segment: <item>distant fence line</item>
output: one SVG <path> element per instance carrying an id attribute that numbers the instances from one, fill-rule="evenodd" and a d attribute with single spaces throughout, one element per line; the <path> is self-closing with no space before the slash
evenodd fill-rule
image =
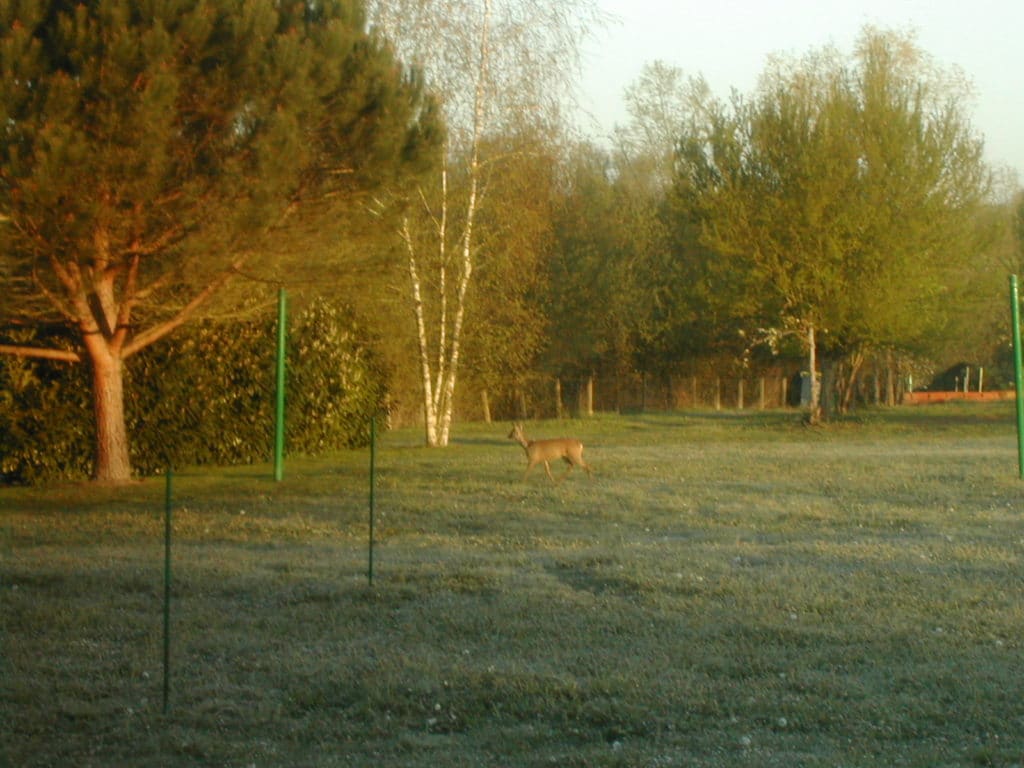
<path id="1" fill-rule="evenodd" d="M 970 391 L 955 390 L 957 391 L 923 391 L 909 392 L 904 395 L 902 403 L 907 405 L 934 404 L 956 401 L 991 402 L 991 401 L 1012 400 L 1016 399 L 1016 392 L 1012 390 Z"/>
<path id="2" fill-rule="evenodd" d="M 468 421 L 499 421 L 521 419 L 581 418 L 597 413 L 629 413 L 689 410 L 752 411 L 799 407 L 809 401 L 809 381 L 798 370 L 781 368 L 751 375 L 653 375 L 636 372 L 600 373 L 580 379 L 533 375 L 491 390 L 470 386 L 460 391 L 456 419 Z M 1014 392 L 982 391 L 984 378 L 980 370 L 956 378 L 955 391 L 926 393 L 914 391 L 911 374 L 896 364 L 866 366 L 853 373 L 841 363 L 821 373 L 821 397 L 824 408 L 842 411 L 862 405 L 910 405 L 951 400 L 984 400 L 1013 399 Z M 391 413 L 391 426 L 416 424 L 421 417 L 420 407 L 413 405 Z"/>
<path id="3" fill-rule="evenodd" d="M 687 409 L 740 410 L 763 410 L 800 405 L 800 378 L 775 375 L 748 377 L 702 377 L 696 376 L 646 377 L 639 374 L 607 378 L 593 377 L 584 380 L 532 379 L 511 391 L 497 395 L 486 390 L 480 391 L 479 412 L 466 414 L 487 421 L 511 418 L 528 419 L 578 417 L 591 415 L 597 412 L 624 412 L 667 411 Z"/>

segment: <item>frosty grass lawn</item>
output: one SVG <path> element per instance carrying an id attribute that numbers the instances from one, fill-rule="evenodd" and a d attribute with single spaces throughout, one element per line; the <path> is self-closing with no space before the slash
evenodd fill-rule
<path id="1" fill-rule="evenodd" d="M 449 450 L 423 450 L 414 431 L 387 433 L 379 450 L 374 584 L 367 584 L 367 451 L 315 459 L 289 458 L 280 484 L 268 466 L 177 471 L 175 483 L 170 711 L 162 713 L 163 478 L 117 489 L 80 485 L 0 491 L 0 764 L 15 766 L 666 766 L 1024 766 L 1024 481 L 1018 479 L 1012 403 L 873 411 L 826 429 L 801 427 L 799 414 L 693 412 L 526 424 L 530 437 L 579 436 L 596 477 L 576 472 L 554 487 L 539 468 L 523 483 L 524 456 L 505 424 L 461 426 Z"/>

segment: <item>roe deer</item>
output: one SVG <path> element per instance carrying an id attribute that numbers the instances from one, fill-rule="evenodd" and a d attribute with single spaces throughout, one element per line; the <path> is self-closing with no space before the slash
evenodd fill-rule
<path id="1" fill-rule="evenodd" d="M 556 482 L 551 472 L 549 462 L 561 458 L 569 465 L 563 477 L 567 476 L 574 466 L 580 466 L 590 476 L 593 469 L 582 459 L 583 445 L 579 439 L 563 438 L 539 440 L 527 440 L 522 425 L 514 422 L 508 437 L 521 445 L 526 453 L 528 464 L 523 476 L 524 481 L 532 468 L 539 463 L 543 463 L 548 476 L 552 482 Z"/>

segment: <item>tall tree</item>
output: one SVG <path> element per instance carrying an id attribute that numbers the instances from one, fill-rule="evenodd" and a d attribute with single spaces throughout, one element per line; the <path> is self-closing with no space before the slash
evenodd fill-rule
<path id="1" fill-rule="evenodd" d="M 655 185 L 658 191 L 662 191 L 671 185 L 675 151 L 681 134 L 691 129 L 703 115 L 707 106 L 712 100 L 709 87 L 702 76 L 687 77 L 682 70 L 659 60 L 645 65 L 638 79 L 626 87 L 624 101 L 629 119 L 625 124 L 616 126 L 614 134 L 618 173 L 636 177 L 641 172 L 647 177 L 646 184 Z"/>
<path id="2" fill-rule="evenodd" d="M 466 384 L 472 384 L 488 393 L 510 396 L 532 368 L 544 340 L 547 313 L 531 302 L 547 280 L 542 261 L 552 246 L 552 234 L 560 159 L 542 138 L 526 132 L 499 138 L 503 145 L 493 148 L 488 141 L 486 155 L 506 158 L 485 177 L 486 194 L 481 197 L 477 221 L 479 261 L 475 271 L 476 279 L 466 307 L 474 321 L 465 327 Z"/>
<path id="3" fill-rule="evenodd" d="M 629 163 L 616 164 L 608 152 L 587 143 L 575 148 L 566 164 L 563 193 L 555 220 L 555 242 L 548 260 L 549 283 L 542 295 L 549 322 L 546 365 L 555 375 L 572 377 L 587 376 L 599 370 L 617 374 L 635 366 L 641 338 L 650 333 L 665 276 L 658 261 L 661 251 L 662 233 L 657 214 L 658 204 L 664 193 L 659 183 Z"/>
<path id="4" fill-rule="evenodd" d="M 982 142 L 972 131 L 965 109 L 965 82 L 933 64 L 908 35 L 865 28 L 851 62 L 829 48 L 797 60 L 772 60 L 754 97 L 715 107 L 701 128 L 684 138 L 674 186 L 683 214 L 700 219 L 704 244 L 725 256 L 763 292 L 757 303 L 769 331 L 796 331 L 806 342 L 809 372 L 815 376 L 818 345 L 825 331 L 835 347 L 862 344 L 902 345 L 913 340 L 945 310 L 944 295 L 966 259 L 972 258 L 980 247 L 972 221 L 989 188 L 989 172 L 982 160 Z M 818 413 L 817 387 L 812 387 L 811 414 Z"/>
<path id="5" fill-rule="evenodd" d="M 1012 224 L 1015 247 L 1013 250 L 1012 265 L 1012 271 L 1016 272 L 1024 266 L 1024 190 L 1018 189 L 1014 195 L 1012 215 Z"/>
<path id="6" fill-rule="evenodd" d="M 173 0 L 141 3 L 127 0 L 0 0 L 0 213 L 4 218 L 0 275 L 4 282 L 3 314 L 19 323 L 63 322 L 77 333 L 80 343 L 72 350 L 2 346 L 0 352 L 88 364 L 91 369 L 97 427 L 95 477 L 117 483 L 131 476 L 124 412 L 124 361 L 209 307 L 242 270 L 283 263 L 296 237 L 337 241 L 360 193 L 395 180 L 415 165 L 438 136 L 419 88 L 380 39 L 368 35 L 359 0 L 296 1 Z"/>
<path id="7" fill-rule="evenodd" d="M 597 17 L 594 0 L 564 0 L 555 4 L 540 0 L 374 0 L 370 5 L 372 22 L 396 40 L 403 57 L 423 68 L 442 103 L 449 139 L 446 163 L 433 186 L 421 188 L 402 226 L 419 357 L 426 445 L 445 446 L 449 440 L 466 323 L 469 291 L 481 254 L 478 215 L 489 177 L 501 173 L 501 165 L 517 154 L 534 151 L 529 144 L 509 150 L 499 136 L 527 135 L 518 129 L 527 125 L 533 137 L 558 127 L 562 100 L 571 90 L 582 40 Z"/>
<path id="8" fill-rule="evenodd" d="M 625 228 L 622 246 L 631 253 L 628 272 L 634 295 L 630 312 L 635 338 L 634 354 L 640 367 L 647 372 L 668 371 L 677 366 L 682 357 L 695 353 L 698 346 L 706 350 L 713 333 L 725 333 L 720 317 L 716 317 L 704 299 L 701 278 L 695 268 L 704 254 L 691 225 L 666 215 L 666 198 L 673 182 L 676 151 L 680 135 L 693 133 L 713 101 L 708 85 L 701 76 L 687 76 L 679 69 L 658 61 L 645 65 L 638 79 L 629 85 L 623 95 L 629 120 L 615 129 L 611 172 L 620 222 Z"/>
<path id="9" fill-rule="evenodd" d="M 595 371 L 606 361 L 613 364 L 624 357 L 628 330 L 626 323 L 630 277 L 625 256 L 620 250 L 622 228 L 616 220 L 621 213 L 617 208 L 611 162 L 606 152 L 587 143 L 576 148 L 566 162 L 562 196 L 555 218 L 555 242 L 546 263 L 547 283 L 540 295 L 540 305 L 546 313 L 549 325 L 544 363 L 550 372 L 560 377 L 578 377 Z"/>

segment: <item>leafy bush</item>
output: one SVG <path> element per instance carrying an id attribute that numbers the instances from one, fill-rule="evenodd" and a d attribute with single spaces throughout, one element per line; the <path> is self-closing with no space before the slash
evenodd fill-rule
<path id="1" fill-rule="evenodd" d="M 126 372 L 126 411 L 134 469 L 142 475 L 154 474 L 169 465 L 241 464 L 268 460 L 273 452 L 276 318 L 244 323 L 202 322 L 130 359 Z M 386 394 L 383 374 L 360 339 L 352 314 L 319 299 L 290 321 L 286 386 L 286 446 L 289 451 L 310 454 L 365 444 L 370 416 L 381 408 Z M 94 448 L 94 421 L 87 367 L 0 356 L 0 473 L 3 481 L 28 483 L 85 476 L 91 467 Z M 41 343 L 38 335 L 22 331 L 17 343 Z"/>
<path id="2" fill-rule="evenodd" d="M 366 445 L 369 440 L 367 426 L 372 415 L 382 410 L 386 399 L 385 374 L 368 351 L 368 345 L 358 338 L 359 329 L 351 315 L 319 299 L 312 303 L 297 319 L 288 349 L 289 371 L 286 393 L 289 421 L 287 427 L 287 445 L 292 451 L 314 455 L 333 449 Z"/>
<path id="3" fill-rule="evenodd" d="M 167 466 L 251 463 L 269 458 L 273 431 L 273 386 L 274 328 L 272 322 L 225 323 L 201 322 L 167 343 L 150 347 L 130 362 L 126 395 L 126 409 L 134 469 L 142 474 L 151 474 Z"/>
<path id="4" fill-rule="evenodd" d="M 48 361 L 0 355 L 0 481 L 33 483 L 52 478 L 84 476 L 92 465 L 95 428 L 88 369 L 84 367 Z M 55 346 L 65 348 L 70 346 L 60 335 L 45 331 L 18 329 L 4 334 L 5 339 L 13 344 Z"/>

